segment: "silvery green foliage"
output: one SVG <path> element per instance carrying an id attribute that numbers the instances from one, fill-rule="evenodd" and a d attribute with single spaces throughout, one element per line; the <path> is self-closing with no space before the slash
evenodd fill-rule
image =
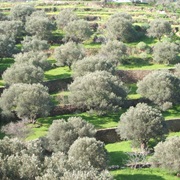
<path id="1" fill-rule="evenodd" d="M 171 26 L 169 22 L 163 19 L 156 19 L 150 22 L 150 26 L 148 30 L 147 28 L 147 33 L 149 37 L 158 38 L 160 40 L 163 35 L 169 35 L 171 31 Z"/>
<path id="2" fill-rule="evenodd" d="M 28 64 L 24 63 L 20 65 L 16 63 L 9 68 L 2 74 L 2 78 L 7 85 L 10 85 L 18 83 L 26 83 L 28 84 L 39 83 L 43 82 L 44 75 L 44 71 L 39 67 L 35 67 L 34 65 L 30 64 Z"/>
<path id="3" fill-rule="evenodd" d="M 7 137 L 3 138 L 5 139 L 0 140 L 0 178 L 3 179 L 8 179 L 12 180 L 17 179 L 35 179 L 36 176 L 40 174 L 41 170 L 41 164 L 42 150 L 39 145 L 38 142 L 31 142 L 25 143 L 17 139 L 10 139 Z"/>
<path id="4" fill-rule="evenodd" d="M 22 50 L 23 52 L 34 51 L 32 52 L 36 51 L 40 51 L 47 50 L 49 49 L 49 45 L 47 41 L 45 40 L 36 39 L 38 38 L 36 37 L 25 36 L 23 41 L 21 41 L 22 45 Z"/>
<path id="5" fill-rule="evenodd" d="M 68 180 L 72 179 L 77 180 L 113 180 L 113 178 L 109 172 L 107 170 L 99 172 L 98 170 L 93 168 L 90 168 L 86 171 L 79 171 L 75 170 L 71 171 L 66 171 L 61 179 L 64 180 Z"/>
<path id="6" fill-rule="evenodd" d="M 56 16 L 56 20 L 57 26 L 59 29 L 65 28 L 63 27 L 68 26 L 66 25 L 70 22 L 78 19 L 77 15 L 74 13 L 72 9 L 64 9 Z"/>
<path id="7" fill-rule="evenodd" d="M 117 132 L 120 136 L 123 139 L 133 140 L 134 144 L 139 144 L 144 145 L 146 146 L 151 138 L 155 139 L 162 138 L 164 133 L 166 132 L 165 123 L 164 119 L 160 111 L 144 103 L 140 103 L 135 106 L 137 107 L 130 107 L 126 112 L 121 115 L 119 124 L 117 128 Z"/>
<path id="8" fill-rule="evenodd" d="M 38 115 L 38 117 L 42 116 L 43 117 L 48 115 L 50 110 L 51 105 L 50 104 L 50 96 L 48 93 L 48 89 L 42 85 L 40 84 L 23 84 L 19 83 L 21 84 L 14 84 L 9 87 L 9 88 L 4 90 L 1 96 L 0 101 L 0 108 L 2 109 L 2 113 L 5 115 L 10 115 L 15 112 L 17 116 L 21 119 L 28 120 L 34 122 Z"/>
<path id="9" fill-rule="evenodd" d="M 123 63 L 123 60 L 126 58 L 127 54 L 127 48 L 125 44 L 119 41 L 115 40 L 111 41 L 109 41 L 104 45 L 102 45 L 100 50 L 99 53 L 101 55 L 105 56 L 111 60 L 113 64 L 114 63 L 116 65 Z"/>
<path id="10" fill-rule="evenodd" d="M 68 157 L 69 161 L 72 165 L 73 169 L 78 168 L 81 170 L 81 169 L 88 170 L 89 166 L 91 166 L 100 170 L 106 169 L 107 165 L 107 153 L 104 146 L 104 143 L 100 141 L 98 141 L 94 138 L 84 137 L 82 138 L 78 138 L 71 146 L 68 152 Z"/>
<path id="11" fill-rule="evenodd" d="M 46 15 L 46 14 L 40 11 L 39 13 L 37 12 L 32 13 L 30 17 L 28 17 L 25 25 L 25 30 L 30 34 L 37 37 L 37 38 L 42 40 L 46 40 L 50 39 L 50 38 L 52 34 L 52 30 L 54 29 L 54 25 L 53 24 Z"/>
<path id="12" fill-rule="evenodd" d="M 179 53 L 180 48 L 179 47 L 179 46 L 174 43 L 163 41 L 165 42 L 159 42 L 156 44 L 155 45 L 153 49 L 153 58 L 154 62 L 161 64 L 170 64 L 176 61 Z"/>
<path id="13" fill-rule="evenodd" d="M 179 92 L 180 84 L 180 79 L 168 72 L 162 71 L 156 71 L 149 74 L 140 81 L 137 84 L 138 90 L 137 88 L 137 93 L 141 94 L 143 97 L 147 98 L 153 102 L 158 105 L 163 106 L 164 103 L 169 102 L 175 104 L 180 102 L 180 90 Z"/>
<path id="14" fill-rule="evenodd" d="M 155 150 L 154 154 L 152 158 L 153 166 L 158 167 L 169 170 L 171 172 L 176 173 L 180 173 L 180 137 L 176 136 L 174 137 L 168 138 L 165 142 L 161 142 L 153 149 Z"/>
<path id="15" fill-rule="evenodd" d="M 123 15 L 123 13 L 118 13 L 116 14 L 111 16 L 107 23 L 106 22 L 107 30 L 107 37 L 110 39 L 119 40 L 123 42 L 131 42 L 137 39 L 137 33 L 134 28 L 132 24 L 132 19 L 127 14 Z"/>
<path id="16" fill-rule="evenodd" d="M 65 39 L 67 40 L 71 40 L 77 42 L 83 41 L 89 39 L 92 34 L 90 27 L 87 21 L 86 21 L 82 19 L 78 19 L 80 20 L 75 20 L 68 23 L 63 30 L 64 30 L 65 34 Z"/>
<path id="17" fill-rule="evenodd" d="M 71 68 L 71 65 L 75 62 L 84 58 L 85 55 L 85 51 L 81 44 L 77 44 L 74 42 L 69 42 L 56 48 L 54 52 L 54 56 L 57 62 L 56 64 L 59 66 L 69 66 L 67 67 Z"/>
<path id="18" fill-rule="evenodd" d="M 53 122 L 49 129 L 47 136 L 48 142 L 49 140 L 49 145 L 48 149 L 53 152 L 57 152 L 60 151 L 66 153 L 75 140 L 79 137 L 84 137 L 89 136 L 87 137 L 92 137 L 95 135 L 96 131 L 93 125 L 90 124 L 83 120 L 82 118 L 78 117 L 72 117 L 65 121 L 64 119 L 58 120 L 53 121 Z"/>
<path id="19" fill-rule="evenodd" d="M 180 63 L 179 63 L 175 65 L 175 75 L 180 78 Z"/>
<path id="20" fill-rule="evenodd" d="M 6 125 L 1 127 L 1 131 L 7 135 L 11 136 L 12 137 L 17 137 L 23 139 L 24 139 L 29 135 L 31 131 L 29 126 L 27 126 L 27 121 L 23 120 L 21 121 L 15 122 L 11 122 L 7 124 Z"/>
<path id="21" fill-rule="evenodd" d="M 25 64 L 34 65 L 35 67 L 39 67 L 43 69 L 44 70 L 45 70 L 49 69 L 50 65 L 50 64 L 47 60 L 48 57 L 47 57 L 46 53 L 45 53 L 41 51 L 34 52 L 32 51 L 28 51 L 30 52 L 19 53 L 14 56 L 16 58 L 14 59 L 16 64 Z"/>
<path id="22" fill-rule="evenodd" d="M 106 56 L 98 55 L 94 55 L 96 56 L 90 56 L 86 57 L 80 61 L 77 61 L 77 62 L 73 64 L 72 69 L 73 73 L 73 77 L 77 77 L 85 75 L 91 72 L 100 71 L 107 71 L 113 74 L 115 73 L 115 64 Z"/>
<path id="23" fill-rule="evenodd" d="M 8 18 L 4 13 L 0 12 L 0 21 L 4 21 L 9 19 Z"/>
<path id="24" fill-rule="evenodd" d="M 10 11 L 10 17 L 12 20 L 19 21 L 23 22 L 23 26 L 26 21 L 26 18 L 32 14 L 35 10 L 36 9 L 32 6 L 28 4 L 18 4 L 14 6 L 13 6 Z"/>
<path id="25" fill-rule="evenodd" d="M 20 21 L 11 21 L 5 20 L 7 21 L 0 21 L 0 34 L 5 34 L 7 36 L 15 39 L 17 36 L 21 35 L 22 27 L 22 22 Z"/>
<path id="26" fill-rule="evenodd" d="M 15 50 L 15 42 L 14 38 L 10 37 L 6 35 L 0 34 L 0 58 L 11 57 Z"/>
<path id="27" fill-rule="evenodd" d="M 69 98 L 69 102 L 74 105 L 82 108 L 86 106 L 87 110 L 92 110 L 100 114 L 106 113 L 109 111 L 114 111 L 119 109 L 124 102 L 126 95 L 127 94 L 122 82 L 118 79 L 118 77 L 112 75 L 108 72 L 104 71 L 94 71 L 96 72 L 89 73 L 84 76 L 75 78 L 74 82 L 69 85 L 69 92 L 70 90 Z"/>

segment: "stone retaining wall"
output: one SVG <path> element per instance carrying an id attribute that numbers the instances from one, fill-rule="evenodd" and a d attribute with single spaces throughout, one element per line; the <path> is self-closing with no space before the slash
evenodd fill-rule
<path id="1" fill-rule="evenodd" d="M 121 141 L 120 136 L 116 133 L 116 129 L 118 128 L 110 128 L 106 129 L 99 129 L 96 134 L 96 139 L 102 141 L 106 144 L 108 143 L 112 143 L 116 142 Z M 174 119 L 170 120 L 168 120 L 167 119 L 166 124 L 170 132 L 179 132 L 180 130 L 180 119 Z"/>

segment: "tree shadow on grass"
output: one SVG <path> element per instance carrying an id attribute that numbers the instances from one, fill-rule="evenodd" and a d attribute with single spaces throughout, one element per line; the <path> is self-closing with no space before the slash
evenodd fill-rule
<path id="1" fill-rule="evenodd" d="M 132 174 L 134 175 L 126 174 L 119 174 L 121 175 L 116 175 L 113 177 L 117 180 L 166 180 L 160 176 L 155 175 L 143 174 Z"/>
<path id="2" fill-rule="evenodd" d="M 69 78 L 72 76 L 68 73 L 62 73 L 64 74 L 53 75 L 45 74 L 45 77 L 47 81 L 59 79 L 64 79 Z"/>
<path id="3" fill-rule="evenodd" d="M 125 165 L 128 159 L 128 154 L 122 151 L 117 151 L 113 152 L 110 152 L 108 153 L 109 157 L 109 165 L 117 165 L 121 166 L 121 167 Z"/>

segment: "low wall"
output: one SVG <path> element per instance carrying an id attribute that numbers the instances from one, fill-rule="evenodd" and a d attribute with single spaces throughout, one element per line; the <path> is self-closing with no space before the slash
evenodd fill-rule
<path id="1" fill-rule="evenodd" d="M 68 84 L 69 84 L 73 81 L 72 78 L 68 78 L 66 79 L 60 79 L 54 80 L 43 82 L 43 85 L 47 86 L 49 89 L 49 93 L 51 93 L 63 90 L 67 90 Z"/>
<path id="2" fill-rule="evenodd" d="M 116 129 L 118 128 L 109 128 L 107 129 L 101 129 L 97 131 L 96 135 L 96 139 L 101 141 L 105 143 L 105 144 L 109 143 L 113 143 L 116 142 L 121 141 L 121 140 L 120 136 L 116 133 Z M 179 132 L 180 130 L 180 119 L 174 119 L 166 121 L 166 124 L 170 132 Z"/>

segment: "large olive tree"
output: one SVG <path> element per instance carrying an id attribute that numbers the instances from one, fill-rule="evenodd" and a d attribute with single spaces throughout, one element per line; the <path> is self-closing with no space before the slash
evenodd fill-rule
<path id="1" fill-rule="evenodd" d="M 69 42 L 56 48 L 54 52 L 54 56 L 57 62 L 56 64 L 59 66 L 68 66 L 70 70 L 72 65 L 72 64 L 77 61 L 83 59 L 85 56 L 85 51 L 81 44 L 77 44 L 74 42 Z"/>
<path id="2" fill-rule="evenodd" d="M 157 144 L 157 146 L 153 149 L 155 150 L 154 154 L 152 158 L 153 166 L 158 167 L 162 167 L 160 168 L 166 169 L 173 173 L 180 173 L 180 159 L 179 161 L 180 155 L 180 137 L 176 136 L 174 137 L 168 138 L 165 142 L 161 142 Z"/>
<path id="3" fill-rule="evenodd" d="M 153 59 L 155 63 L 164 64 L 171 64 L 177 61 L 179 52 L 180 50 L 179 46 L 174 43 L 163 41 L 165 42 L 159 42 L 156 44 L 155 45 L 153 49 Z"/>
<path id="4" fill-rule="evenodd" d="M 168 103 L 176 104 L 180 102 L 180 90 L 179 92 L 180 86 L 180 79 L 175 76 L 171 73 L 163 71 L 156 71 L 154 72 L 153 72 L 144 77 L 143 80 L 139 81 L 137 84 L 138 90 L 137 88 L 137 93 L 141 94 L 144 97 L 150 100 L 161 107 L 163 110 L 167 104 Z"/>
<path id="5" fill-rule="evenodd" d="M 163 117 L 159 110 L 156 109 L 151 107 L 144 103 L 140 103 L 135 106 L 137 107 L 130 107 L 126 112 L 121 115 L 118 127 L 117 128 L 117 132 L 123 140 L 124 139 L 132 140 L 134 144 L 135 145 L 141 145 L 141 148 L 144 150 L 147 146 L 151 138 L 157 139 L 163 137 L 163 135 L 166 131 L 164 118 Z"/>
<path id="6" fill-rule="evenodd" d="M 69 95 L 69 99 L 70 103 L 82 108 L 87 108 L 87 110 L 92 110 L 98 113 L 106 113 L 109 111 L 114 111 L 120 108 L 124 102 L 124 101 L 126 97 L 126 91 L 124 87 L 122 82 L 117 78 L 119 77 L 114 76 L 108 72 L 104 71 L 94 71 L 96 72 L 89 73 L 84 76 L 75 78 L 74 82 L 69 86 L 70 93 Z"/>
<path id="7" fill-rule="evenodd" d="M 158 38 L 160 40 L 163 35 L 169 35 L 171 31 L 171 26 L 169 22 L 165 20 L 161 19 L 156 19 L 150 22 L 150 26 L 148 30 L 147 28 L 147 33 L 149 37 Z"/>
<path id="8" fill-rule="evenodd" d="M 9 87 L 9 88 L 4 90 L 1 96 L 0 101 L 0 108 L 2 109 L 2 113 L 5 115 L 11 115 L 14 113 L 21 119 L 28 120 L 32 122 L 35 122 L 36 118 L 41 116 L 43 117 L 48 115 L 51 108 L 51 103 L 50 96 L 48 93 L 48 89 L 42 85 L 40 84 L 23 84 L 19 83 L 21 84 L 14 84 Z"/>

